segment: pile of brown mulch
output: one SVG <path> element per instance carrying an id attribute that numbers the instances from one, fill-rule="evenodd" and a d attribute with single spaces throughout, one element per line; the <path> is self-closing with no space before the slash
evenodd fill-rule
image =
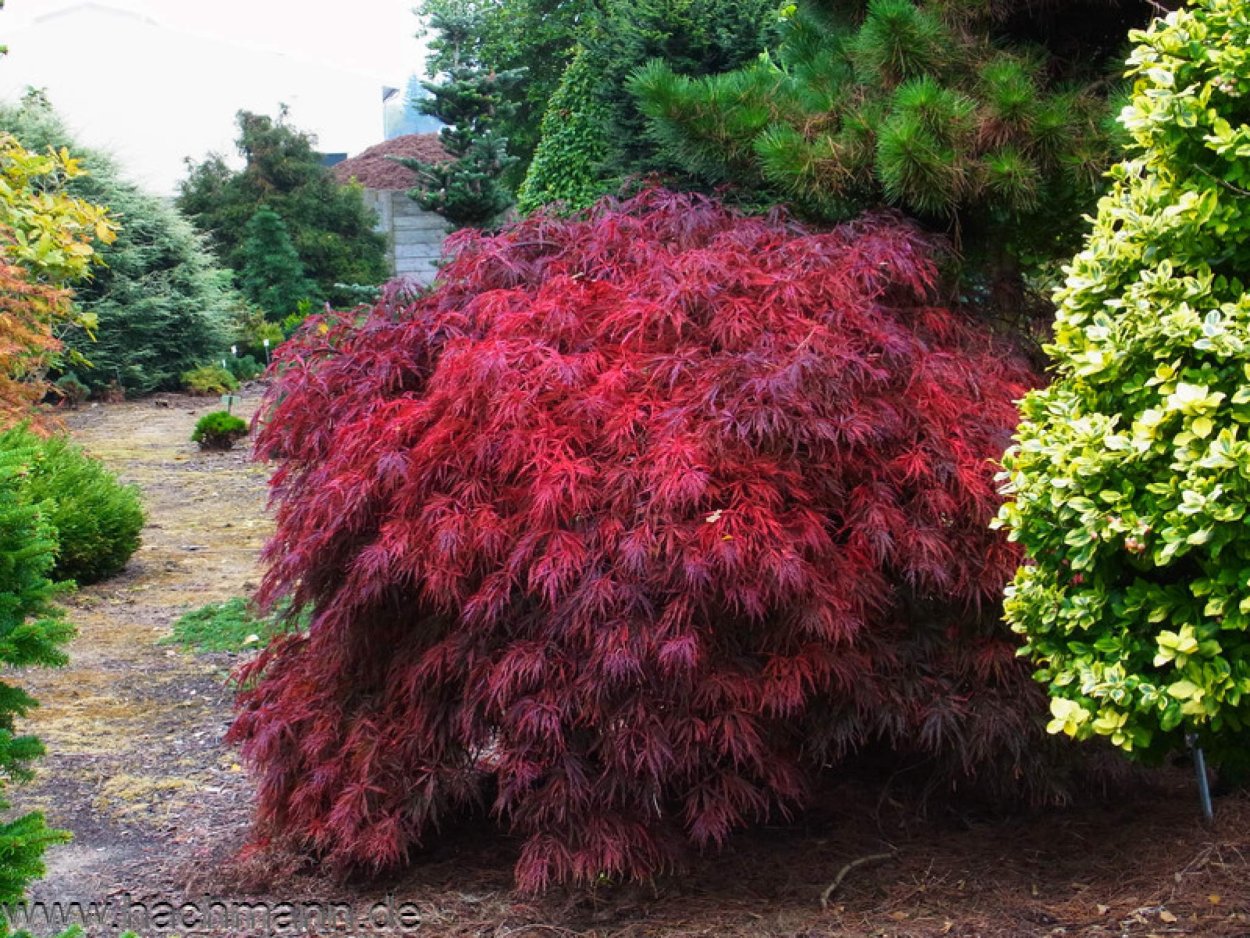
<path id="1" fill-rule="evenodd" d="M 357 155 L 335 165 L 331 170 L 338 181 L 345 184 L 354 179 L 368 189 L 409 189 L 417 184 L 417 174 L 389 157 L 410 157 L 431 163 L 445 162 L 452 159 L 440 143 L 437 133 L 403 135 L 372 146 Z"/>

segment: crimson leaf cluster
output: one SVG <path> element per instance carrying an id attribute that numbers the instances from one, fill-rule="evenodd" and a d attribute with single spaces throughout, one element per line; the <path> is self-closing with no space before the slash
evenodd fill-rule
<path id="1" fill-rule="evenodd" d="M 999 505 L 992 469 L 1018 417 L 1013 402 L 1037 381 L 1026 362 L 932 299 L 937 275 L 932 244 L 896 215 L 876 215 L 817 234 L 779 215 L 749 219 L 708 199 L 653 190 L 567 220 L 538 214 L 493 236 L 462 231 L 435 290 L 416 299 L 389 292 L 363 320 L 316 318 L 283 349 L 257 446 L 280 464 L 272 482 L 278 517 L 262 599 L 314 610 L 308 633 L 280 639 L 246 672 L 233 737 L 259 772 L 261 831 L 302 841 L 334 862 L 382 867 L 400 863 L 444 822 L 481 804 L 525 839 L 516 873 L 522 888 L 648 875 L 679 862 L 687 845 L 720 845 L 735 827 L 803 804 L 816 770 L 867 747 L 924 757 L 956 778 L 998 770 L 1006 778 L 1033 777 L 1044 702 L 1000 622 L 997 600 L 1019 557 L 987 524 Z"/>

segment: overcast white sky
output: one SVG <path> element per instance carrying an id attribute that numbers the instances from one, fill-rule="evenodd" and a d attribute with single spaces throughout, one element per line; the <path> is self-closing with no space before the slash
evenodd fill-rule
<path id="1" fill-rule="evenodd" d="M 46 87 L 55 106 L 87 144 L 112 150 L 132 177 L 159 194 L 169 194 L 184 173 L 183 156 L 201 157 L 209 149 L 233 152 L 233 114 L 241 108 L 273 113 L 281 101 L 290 105 L 293 124 L 316 133 L 322 150 L 354 153 L 382 139 L 382 85 L 402 87 L 408 75 L 421 68 L 422 42 L 414 37 L 421 24 L 411 10 L 415 0 L 348 0 L 331 4 L 292 0 L 8 0 L 0 14 L 0 37 L 10 48 L 10 56 L 0 60 L 0 97 L 12 100 L 27 86 Z"/>

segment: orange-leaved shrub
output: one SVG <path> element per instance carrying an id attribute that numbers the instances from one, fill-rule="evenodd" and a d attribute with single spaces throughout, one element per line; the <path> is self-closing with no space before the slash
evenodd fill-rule
<path id="1" fill-rule="evenodd" d="M 69 291 L 32 279 L 25 269 L 3 257 L 4 236 L 0 233 L 0 431 L 30 417 L 33 408 L 46 393 L 47 387 L 44 377 L 60 346 L 52 331 L 52 324 L 72 317 L 71 295 Z"/>
<path id="2" fill-rule="evenodd" d="M 272 480 L 278 518 L 262 598 L 313 610 L 309 632 L 278 640 L 246 671 L 233 735 L 259 773 L 261 835 L 293 837 L 336 864 L 394 866 L 450 819 L 481 804 L 524 840 L 516 875 L 524 890 L 609 877 L 644 877 L 678 863 L 689 845 L 720 845 L 735 827 L 802 805 L 816 772 L 866 747 L 926 759 L 952 780 L 987 774 L 1037 782 L 1044 698 L 1014 657 L 1016 642 L 1000 623 L 999 596 L 1019 557 L 988 525 L 999 504 L 993 470 L 1018 417 L 1013 403 L 1037 380 L 1025 361 L 958 314 L 936 304 L 934 246 L 899 217 L 880 214 L 816 234 L 779 215 L 750 219 L 705 198 L 652 190 L 568 220 L 536 215 L 493 236 L 462 232 L 433 292 L 414 298 L 392 287 L 369 313 L 315 319 L 281 351 L 257 447 L 280 464 Z"/>

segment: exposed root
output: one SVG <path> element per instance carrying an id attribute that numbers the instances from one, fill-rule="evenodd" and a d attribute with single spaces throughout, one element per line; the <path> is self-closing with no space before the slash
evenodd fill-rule
<path id="1" fill-rule="evenodd" d="M 831 898 L 835 894 L 845 878 L 853 871 L 858 868 L 869 864 L 883 862 L 895 858 L 898 854 L 897 848 L 892 848 L 887 852 L 878 853 L 863 856 L 849 862 L 841 868 L 832 882 L 825 888 L 820 897 L 820 902 L 822 909 L 827 909 Z"/>

